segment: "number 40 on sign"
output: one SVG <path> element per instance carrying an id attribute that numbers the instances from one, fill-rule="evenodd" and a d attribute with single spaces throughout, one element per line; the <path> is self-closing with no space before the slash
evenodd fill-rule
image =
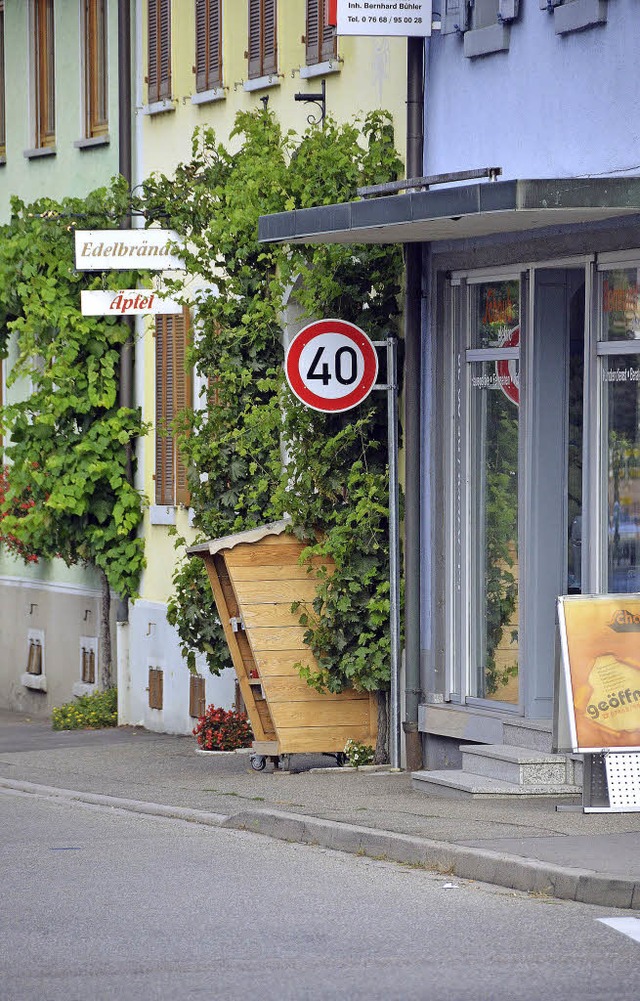
<path id="1" fill-rule="evenodd" d="M 374 346 L 368 336 L 357 325 L 338 319 L 324 319 L 307 325 L 293 339 L 287 351 L 285 363 L 285 371 L 288 383 L 294 394 L 307 406 L 318 411 L 338 413 L 354 408 L 365 399 L 375 384 L 378 372 L 378 360 Z"/>

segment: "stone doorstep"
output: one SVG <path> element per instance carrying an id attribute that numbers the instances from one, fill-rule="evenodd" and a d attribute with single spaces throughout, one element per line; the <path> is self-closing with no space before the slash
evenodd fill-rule
<path id="1" fill-rule="evenodd" d="M 463 771 L 512 783 L 528 785 L 565 784 L 570 776 L 571 767 L 565 755 L 555 755 L 517 746 L 493 745 L 461 745 Z"/>
<path id="2" fill-rule="evenodd" d="M 547 720 L 532 720 L 521 718 L 503 719 L 503 741 L 505 745 L 525 747 L 545 753 L 551 753 L 552 743 L 552 729 L 551 722 Z"/>
<path id="3" fill-rule="evenodd" d="M 568 783 L 534 785 L 521 785 L 481 775 L 456 770 L 424 771 L 411 772 L 411 783 L 414 790 L 439 797 L 460 798 L 509 798 L 514 796 L 523 798 L 558 797 L 581 797 L 582 788 Z"/>

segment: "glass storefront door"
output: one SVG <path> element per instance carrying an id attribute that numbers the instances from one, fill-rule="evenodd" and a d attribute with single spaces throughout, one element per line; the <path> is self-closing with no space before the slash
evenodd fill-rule
<path id="1" fill-rule="evenodd" d="M 494 278 L 471 273 L 452 279 L 450 324 L 453 335 L 449 387 L 451 421 L 450 454 L 450 516 L 447 523 L 448 583 L 446 643 L 450 701 L 523 713 L 535 719 L 551 718 L 557 599 L 560 594 L 640 592 L 640 257 L 610 255 L 598 263 L 538 267 Z"/>
<path id="2" fill-rule="evenodd" d="M 469 392 L 470 500 L 471 576 L 470 583 L 471 617 L 469 694 L 473 697 L 514 704 L 519 702 L 518 672 L 519 667 L 519 411 L 520 281 L 514 280 L 477 283 L 470 287 L 470 346 L 466 353 Z"/>
<path id="3" fill-rule="evenodd" d="M 602 488 L 603 551 L 602 590 L 617 593 L 640 592 L 640 265 L 607 268 L 601 271 L 599 284 L 600 328 L 597 349 L 599 362 Z"/>

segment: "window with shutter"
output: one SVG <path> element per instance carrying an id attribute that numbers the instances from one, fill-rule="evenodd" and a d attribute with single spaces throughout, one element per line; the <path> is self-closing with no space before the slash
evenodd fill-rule
<path id="1" fill-rule="evenodd" d="M 88 138 L 105 135 L 108 129 L 107 23 L 107 0 L 84 0 L 84 72 L 85 134 Z"/>
<path id="2" fill-rule="evenodd" d="M 471 58 L 509 49 L 510 37 L 510 23 L 518 18 L 519 10 L 519 0 L 442 0 L 441 9 L 441 29 L 443 34 L 457 32 L 464 37 L 464 55 Z"/>
<path id="3" fill-rule="evenodd" d="M 196 91 L 201 92 L 211 90 L 222 85 L 222 0 L 196 0 Z"/>
<path id="4" fill-rule="evenodd" d="M 276 73 L 277 69 L 277 23 L 276 0 L 249 0 L 249 32 L 248 55 L 248 77 L 252 79 Z"/>
<path id="5" fill-rule="evenodd" d="M 35 137 L 36 148 L 47 148 L 55 145 L 55 66 L 54 43 L 54 0 L 33 0 L 34 57 Z"/>
<path id="6" fill-rule="evenodd" d="M 150 104 L 171 97 L 171 0 L 148 0 L 148 23 L 147 27 L 148 47 L 148 70 L 147 74 L 148 94 L 148 100 Z"/>
<path id="7" fill-rule="evenodd" d="M 555 33 L 562 35 L 604 23 L 607 19 L 607 0 L 540 0 L 540 8 L 553 14 Z"/>
<path id="8" fill-rule="evenodd" d="M 188 311 L 181 315 L 157 315 L 156 320 L 155 338 L 156 342 L 156 417 L 155 504 L 167 506 L 183 505 L 188 507 L 189 499 L 186 467 L 179 454 L 176 440 L 172 427 L 175 417 L 191 405 L 191 377 L 186 367 L 188 342 Z"/>
<path id="9" fill-rule="evenodd" d="M 306 64 L 310 66 L 318 63 L 335 59 L 337 55 L 336 35 L 335 28 L 326 23 L 327 5 L 329 0 L 307 0 L 306 8 L 307 12 L 305 43 L 306 43 Z"/>

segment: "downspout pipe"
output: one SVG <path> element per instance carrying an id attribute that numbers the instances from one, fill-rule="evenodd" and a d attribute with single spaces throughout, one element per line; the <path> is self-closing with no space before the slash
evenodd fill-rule
<path id="1" fill-rule="evenodd" d="M 403 722 L 407 769 L 411 771 L 422 769 L 422 746 L 418 726 L 418 708 L 421 696 L 420 677 L 420 648 L 421 626 L 420 616 L 421 512 L 421 350 L 422 324 L 422 244 L 408 243 L 404 245 L 405 268 L 404 338 L 405 345 L 404 382 L 405 500 L 405 718 Z M 407 178 L 423 176 L 425 43 L 423 38 L 409 37 L 407 41 L 407 125 L 406 170 Z"/>
<path id="2" fill-rule="evenodd" d="M 131 120 L 132 98 L 131 43 L 131 25 L 130 0 L 118 0 L 118 79 L 119 83 L 118 126 L 119 174 L 125 179 L 130 191 L 132 184 L 132 125 Z M 133 385 L 133 346 L 134 342 L 131 317 L 124 320 L 129 326 L 129 335 L 120 352 L 119 406 L 130 409 L 134 406 Z M 133 460 L 131 443 L 126 445 L 126 475 L 128 483 L 133 484 Z M 117 617 L 118 621 L 128 621 L 128 599 L 121 599 L 118 604 Z M 132 216 L 128 213 L 121 223 L 121 229 L 130 229 Z"/>
<path id="3" fill-rule="evenodd" d="M 118 0 L 118 57 L 119 103 L 118 125 L 119 133 L 119 172 L 131 190 L 132 178 L 132 138 L 131 109 L 132 105 L 131 40 L 130 0 Z M 119 403 L 121 407 L 131 408 L 133 404 L 133 339 L 130 335 L 120 352 L 120 370 Z M 129 482 L 133 482 L 132 469 L 132 458 L 130 453 L 127 459 L 127 477 Z M 131 217 L 129 213 L 121 224 L 121 228 L 128 230 L 131 226 Z"/>

